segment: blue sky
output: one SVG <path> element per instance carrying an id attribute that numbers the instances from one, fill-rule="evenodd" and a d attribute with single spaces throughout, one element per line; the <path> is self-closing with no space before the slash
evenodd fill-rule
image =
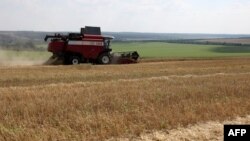
<path id="1" fill-rule="evenodd" d="M 250 0 L 0 0 L 0 30 L 22 30 L 45 31 L 78 31 L 81 27 L 86 25 L 97 26 L 101 26 L 103 31 L 116 31 L 139 32 L 150 32 L 173 33 L 220 33 L 243 34 L 250 34 Z"/>

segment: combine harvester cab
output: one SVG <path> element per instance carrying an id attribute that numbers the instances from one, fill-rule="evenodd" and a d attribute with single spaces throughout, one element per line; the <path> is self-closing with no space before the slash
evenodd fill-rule
<path id="1" fill-rule="evenodd" d="M 70 33 L 67 35 L 56 34 L 54 35 L 46 35 L 45 40 L 51 39 L 48 47 L 48 51 L 53 53 L 53 56 L 44 64 L 72 64 L 74 65 L 82 63 L 106 64 L 122 64 L 137 63 L 138 57 L 139 59 L 139 55 L 136 51 L 130 52 L 125 52 L 111 53 L 112 49 L 110 48 L 110 44 L 114 37 L 101 35 L 101 31 L 100 27 L 91 27 L 87 26 L 81 29 L 81 33 Z"/>

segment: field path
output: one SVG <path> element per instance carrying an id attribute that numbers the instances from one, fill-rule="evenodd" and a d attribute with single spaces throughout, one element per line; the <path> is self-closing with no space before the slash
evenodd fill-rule
<path id="1" fill-rule="evenodd" d="M 14 89 L 31 88 L 37 88 L 46 87 L 63 86 L 67 86 L 69 87 L 79 85 L 79 86 L 84 85 L 103 85 L 103 83 L 109 83 L 126 82 L 136 82 L 145 81 L 162 80 L 173 80 L 177 78 L 181 78 L 183 79 L 188 78 L 186 79 L 193 78 L 205 78 L 221 76 L 235 76 L 246 75 L 250 75 L 250 72 L 246 72 L 242 73 L 219 73 L 203 74 L 197 75 L 193 74 L 177 75 L 159 76 L 147 77 L 137 78 L 119 79 L 107 81 L 91 81 L 81 82 L 63 83 L 64 82 L 58 83 L 51 83 L 42 85 L 24 86 L 13 86 L 6 88 L 9 89 Z M 1 88 L 0 86 L 0 90 L 3 89 L 7 89 L 5 88 Z"/>

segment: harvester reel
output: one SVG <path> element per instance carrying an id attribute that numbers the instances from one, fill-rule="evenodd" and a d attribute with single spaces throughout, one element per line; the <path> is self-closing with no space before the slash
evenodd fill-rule
<path id="1" fill-rule="evenodd" d="M 137 51 L 131 51 L 129 52 L 118 52 L 112 53 L 112 64 L 130 64 L 137 63 L 139 58 L 139 55 Z"/>

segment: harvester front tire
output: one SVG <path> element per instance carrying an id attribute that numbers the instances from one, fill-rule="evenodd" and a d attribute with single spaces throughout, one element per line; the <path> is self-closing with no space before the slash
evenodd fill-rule
<path id="1" fill-rule="evenodd" d="M 109 54 L 108 53 L 105 53 L 101 54 L 98 58 L 98 63 L 101 64 L 105 64 L 103 65 L 110 64 L 111 60 L 111 58 Z"/>
<path id="2" fill-rule="evenodd" d="M 70 64 L 75 65 L 77 65 L 81 63 L 81 61 L 80 57 L 76 56 L 71 56 L 70 59 Z"/>

